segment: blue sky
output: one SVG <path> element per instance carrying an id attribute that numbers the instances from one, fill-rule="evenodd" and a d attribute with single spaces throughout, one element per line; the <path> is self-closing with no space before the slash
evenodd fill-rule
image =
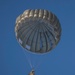
<path id="1" fill-rule="evenodd" d="M 26 55 L 27 55 L 31 61 L 32 59 L 34 60 L 30 62 L 32 62 L 35 67 L 35 61 L 36 63 L 42 60 L 42 62 L 36 70 L 36 75 L 75 75 L 75 0 L 0 0 L 0 75 L 27 75 L 31 69 L 31 68 L 26 58 Z M 15 37 L 15 33 L 14 30 L 16 17 L 22 13 L 23 13 L 24 10 L 29 9 L 38 9 L 36 8 L 44 9 L 48 10 L 54 13 L 59 19 L 61 24 L 62 30 L 61 40 L 60 41 L 56 48 L 54 49 L 49 53 L 45 55 L 40 56 L 28 53 L 27 51 L 25 56 L 25 52 L 24 51 L 18 43 Z"/>

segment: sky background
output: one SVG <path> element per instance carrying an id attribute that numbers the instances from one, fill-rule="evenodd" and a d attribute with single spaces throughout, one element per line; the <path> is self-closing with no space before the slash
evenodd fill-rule
<path id="1" fill-rule="evenodd" d="M 42 60 L 42 62 L 38 67 L 35 72 L 36 74 L 34 75 L 75 75 L 75 0 L 0 0 L 0 75 L 27 75 L 31 70 L 31 68 L 28 62 L 27 58 L 31 60 L 31 61 L 34 66 L 36 65 L 35 63 L 39 62 L 39 64 Z M 17 17 L 18 16 L 24 12 L 24 10 L 29 9 L 39 9 L 37 8 L 41 9 L 45 9 L 50 11 L 54 13 L 58 18 L 61 24 L 62 30 L 61 40 L 60 41 L 56 48 L 51 51 L 50 53 L 43 55 L 37 55 L 24 51 L 24 50 L 18 43 L 16 39 L 14 29 L 15 25 L 15 21 Z"/>

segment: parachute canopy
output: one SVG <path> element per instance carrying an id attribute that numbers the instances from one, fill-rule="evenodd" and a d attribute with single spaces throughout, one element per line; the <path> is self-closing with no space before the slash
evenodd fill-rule
<path id="1" fill-rule="evenodd" d="M 52 13 L 46 10 L 38 9 L 32 10 L 28 9 L 30 10 L 25 10 L 24 13 L 19 16 L 16 20 L 16 24 L 15 29 L 16 37 L 18 41 L 21 45 L 22 47 L 29 51 L 36 53 L 44 53 L 48 52 L 54 48 L 58 43 L 60 39 L 61 33 L 61 28 L 58 18 Z"/>

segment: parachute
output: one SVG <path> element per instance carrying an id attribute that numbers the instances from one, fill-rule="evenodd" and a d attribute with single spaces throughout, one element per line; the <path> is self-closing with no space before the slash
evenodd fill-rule
<path id="1" fill-rule="evenodd" d="M 51 12 L 47 10 L 39 9 L 27 9 L 29 10 L 25 10 L 22 14 L 18 16 L 16 20 L 15 31 L 16 37 L 19 43 L 26 51 L 37 54 L 41 54 L 42 56 L 42 54 L 47 53 L 54 49 L 57 45 L 60 40 L 61 34 L 61 28 L 60 23 L 57 17 Z M 34 75 L 34 71 L 32 71 L 28 74 L 30 75 Z"/>
<path id="2" fill-rule="evenodd" d="M 57 17 L 52 13 L 46 10 L 38 9 L 33 10 L 27 9 L 29 10 L 25 10 L 23 14 L 20 15 L 16 20 L 16 24 L 15 29 L 16 37 L 18 41 L 21 45 L 22 47 L 29 51 L 36 53 L 41 53 L 39 54 L 45 53 L 51 51 L 54 47 L 55 49 L 55 47 L 58 43 L 60 39 L 61 31 L 61 29 L 59 21 Z"/>

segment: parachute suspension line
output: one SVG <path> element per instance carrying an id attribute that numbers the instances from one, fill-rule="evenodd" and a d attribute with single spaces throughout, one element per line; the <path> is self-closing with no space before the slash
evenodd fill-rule
<path id="1" fill-rule="evenodd" d="M 34 70 L 38 69 L 44 60 L 44 57 L 42 56 L 46 56 L 45 52 L 44 54 L 42 54 L 39 60 L 39 63 L 38 61 L 35 67 Z M 42 58 L 42 61 L 41 59 Z"/>
<path id="2" fill-rule="evenodd" d="M 25 53 L 26 59 L 27 59 L 29 64 L 32 69 L 33 67 L 31 61 L 29 57 L 28 58 L 26 54 Z"/>
<path id="3" fill-rule="evenodd" d="M 36 70 L 41 64 L 42 63 L 42 59 L 41 61 L 37 63 L 34 69 Z"/>
<path id="4" fill-rule="evenodd" d="M 35 70 L 39 68 L 39 67 L 42 63 L 44 58 L 42 58 L 42 61 L 40 58 L 39 62 L 37 62 L 36 66 L 34 68 Z M 43 53 L 42 57 L 44 55 Z"/>
<path id="5" fill-rule="evenodd" d="M 31 60 L 25 52 L 24 48 L 23 51 L 28 62 L 31 68 L 33 68 L 33 66 L 31 62 Z"/>

